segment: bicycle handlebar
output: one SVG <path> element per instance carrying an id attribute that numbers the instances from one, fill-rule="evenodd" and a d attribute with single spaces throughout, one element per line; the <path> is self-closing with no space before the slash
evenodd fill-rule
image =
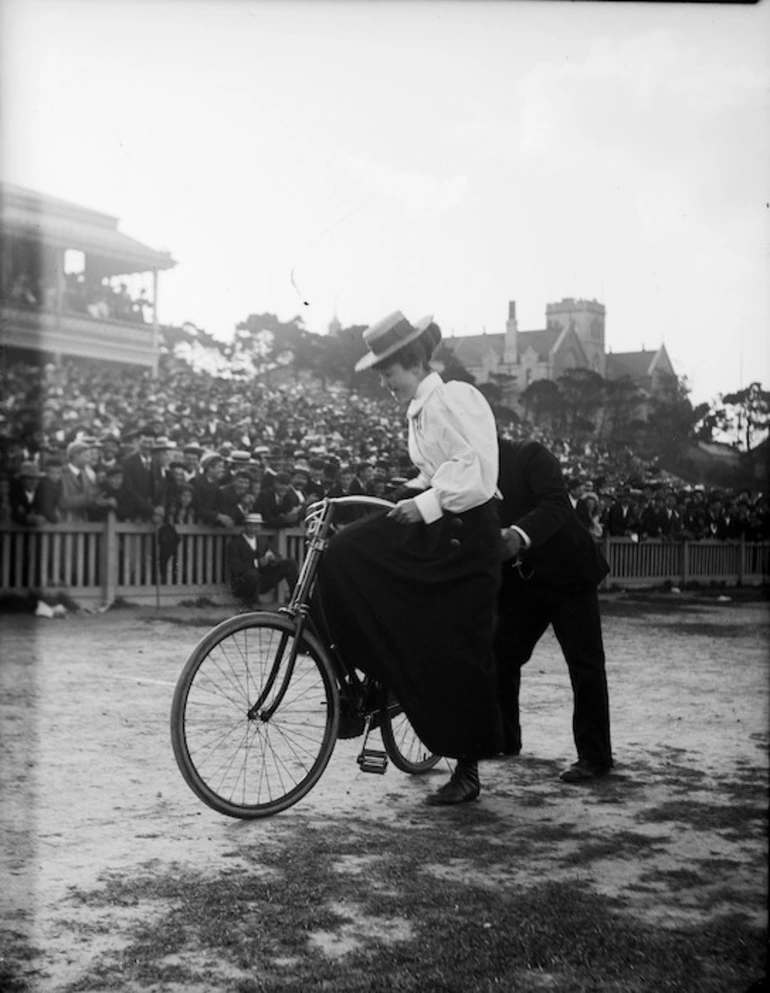
<path id="1" fill-rule="evenodd" d="M 365 495 L 353 495 L 338 497 L 326 497 L 309 505 L 306 510 L 306 516 L 310 515 L 320 507 L 325 504 L 330 504 L 336 506 L 354 506 L 390 508 L 396 506 L 393 502 L 382 498 Z"/>

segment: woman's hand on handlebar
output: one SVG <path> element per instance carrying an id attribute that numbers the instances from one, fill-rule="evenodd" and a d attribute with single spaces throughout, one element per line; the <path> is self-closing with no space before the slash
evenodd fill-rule
<path id="1" fill-rule="evenodd" d="M 422 516 L 414 499 L 400 500 L 388 513 L 387 516 L 402 524 L 417 523 L 422 520 Z"/>

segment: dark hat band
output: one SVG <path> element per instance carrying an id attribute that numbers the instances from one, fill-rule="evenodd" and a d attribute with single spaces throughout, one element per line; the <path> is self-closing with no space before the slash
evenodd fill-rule
<path id="1" fill-rule="evenodd" d="M 414 337 L 415 328 L 404 318 L 382 333 L 376 336 L 366 340 L 367 346 L 374 355 L 380 355 L 386 352 L 394 346 L 399 344 L 405 339 Z"/>

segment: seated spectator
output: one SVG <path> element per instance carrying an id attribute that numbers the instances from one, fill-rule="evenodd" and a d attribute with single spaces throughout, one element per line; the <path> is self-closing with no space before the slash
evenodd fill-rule
<path id="1" fill-rule="evenodd" d="M 242 533 L 233 537 L 228 544 L 227 559 L 231 592 L 247 609 L 259 605 L 259 595 L 275 588 L 282 579 L 286 581 L 291 595 L 297 582 L 298 570 L 296 563 L 292 559 L 278 557 L 267 538 L 258 534 L 263 521 L 261 514 L 253 513 L 246 516 Z"/>
<path id="2" fill-rule="evenodd" d="M 301 520 L 301 505 L 296 493 L 291 489 L 289 473 L 282 471 L 276 474 L 272 487 L 262 490 L 256 508 L 257 513 L 261 514 L 267 527 L 275 529 L 296 526 Z"/>
<path id="3" fill-rule="evenodd" d="M 25 527 L 36 527 L 47 522 L 39 489 L 41 474 L 35 462 L 23 462 L 18 474 L 11 487 L 10 495 L 13 523 Z"/>

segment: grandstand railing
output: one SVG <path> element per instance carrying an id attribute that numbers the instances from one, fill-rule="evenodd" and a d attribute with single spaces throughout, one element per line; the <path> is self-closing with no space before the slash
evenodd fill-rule
<path id="1" fill-rule="evenodd" d="M 110 605 L 119 599 L 134 604 L 168 605 L 205 599 L 224 604 L 232 602 L 227 580 L 226 546 L 238 529 L 210 528 L 197 525 L 175 525 L 180 541 L 169 555 L 154 526 L 117 522 L 112 516 L 106 523 L 61 523 L 32 528 L 8 527 L 0 530 L 0 596 L 5 598 L 39 592 L 51 595 L 65 593 L 81 605 Z M 726 584 L 759 585 L 770 582 L 770 542 L 757 543 L 633 541 L 625 538 L 605 538 L 600 544 L 611 568 L 602 588 L 722 583 Z M 273 546 L 279 555 L 292 558 L 301 566 L 305 551 L 304 530 L 298 527 L 264 532 L 273 536 Z"/>

